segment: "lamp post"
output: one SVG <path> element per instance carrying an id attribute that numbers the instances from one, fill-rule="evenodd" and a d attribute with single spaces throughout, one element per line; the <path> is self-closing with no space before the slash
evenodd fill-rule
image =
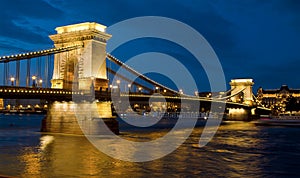
<path id="1" fill-rule="evenodd" d="M 43 80 L 41 78 L 39 81 L 39 87 L 43 88 L 42 87 Z"/>
<path id="2" fill-rule="evenodd" d="M 126 85 L 128 86 L 128 92 L 131 92 L 131 84 Z"/>
<path id="3" fill-rule="evenodd" d="M 116 82 L 119 89 L 120 89 L 120 80 L 117 80 Z"/>
<path id="4" fill-rule="evenodd" d="M 32 76 L 32 80 L 33 84 L 32 82 L 32 87 L 36 87 L 36 79 L 37 77 L 36 76 Z"/>
<path id="5" fill-rule="evenodd" d="M 142 87 L 140 87 L 138 89 L 140 93 L 142 91 Z"/>
<path id="6" fill-rule="evenodd" d="M 15 78 L 13 77 L 10 78 L 11 84 L 11 86 L 15 86 L 14 85 Z"/>
<path id="7" fill-rule="evenodd" d="M 183 90 L 181 88 L 179 91 L 180 94 L 183 94 Z"/>

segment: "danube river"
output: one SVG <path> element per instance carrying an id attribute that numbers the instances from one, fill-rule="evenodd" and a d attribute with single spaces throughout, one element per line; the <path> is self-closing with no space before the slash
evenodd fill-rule
<path id="1" fill-rule="evenodd" d="M 128 162 L 114 159 L 97 150 L 84 136 L 39 133 L 40 123 L 43 116 L 39 115 L 8 115 L 0 114 L 0 175 L 15 177 L 300 177 L 300 128 L 284 127 L 256 127 L 252 123 L 238 122 L 221 125 L 216 135 L 208 145 L 202 148 L 197 146 L 203 127 L 195 128 L 193 132 L 186 142 L 173 152 L 165 157 L 153 161 L 138 163 Z M 142 130 L 129 131 L 121 133 L 121 137 L 133 140 L 151 140 L 165 134 L 166 130 L 159 130 L 143 132 Z"/>

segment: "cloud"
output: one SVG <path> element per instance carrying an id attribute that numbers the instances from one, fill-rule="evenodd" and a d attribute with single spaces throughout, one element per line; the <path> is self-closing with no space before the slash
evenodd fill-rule
<path id="1" fill-rule="evenodd" d="M 0 38 L 8 40 L 15 41 L 15 49 L 33 49 L 33 47 L 44 47 L 46 43 L 49 45 L 50 40 L 48 39 L 49 31 L 46 24 L 50 21 L 58 18 L 63 13 L 59 10 L 54 8 L 48 4 L 42 1 L 34 1 L 32 0 L 28 1 L 17 0 L 13 1 L 8 1 L 2 2 L 2 5 L 7 8 L 3 8 L 0 12 L 1 19 L 0 24 Z M 3 47 L 4 44 L 2 42 L 2 50 L 8 47 Z M 28 44 L 25 46 L 20 46 L 24 44 Z M 40 23 L 34 23 L 38 21 Z M 11 45 L 12 49 L 14 47 Z"/>

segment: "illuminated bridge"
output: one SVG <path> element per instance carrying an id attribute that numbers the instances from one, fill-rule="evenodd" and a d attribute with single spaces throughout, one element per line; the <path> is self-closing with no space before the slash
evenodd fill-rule
<path id="1" fill-rule="evenodd" d="M 3 69 L 3 84 L 0 88 L 0 98 L 5 99 L 41 99 L 55 104 L 51 105 L 46 118 L 53 126 L 53 113 L 58 113 L 52 108 L 56 108 L 55 103 L 64 101 L 65 102 L 73 101 L 78 102 L 97 102 L 101 105 L 99 118 L 108 118 L 112 116 L 106 112 L 111 112 L 110 107 L 112 98 L 116 97 L 120 104 L 128 97 L 130 101 L 131 108 L 135 110 L 152 109 L 149 100 L 156 103 L 167 102 L 167 109 L 174 112 L 178 109 L 184 110 L 179 106 L 183 101 L 200 102 L 204 108 L 196 108 L 202 112 L 209 112 L 209 105 L 213 102 L 215 103 L 226 104 L 227 110 L 226 111 L 233 120 L 241 116 L 241 112 L 236 116 L 236 110 L 242 110 L 246 111 L 244 114 L 247 118 L 252 110 L 269 112 L 269 110 L 258 105 L 252 92 L 253 81 L 250 79 L 243 79 L 231 80 L 231 90 L 215 93 L 210 93 L 206 96 L 201 96 L 196 93 L 194 96 L 186 95 L 181 90 L 177 91 L 167 86 L 161 84 L 142 74 L 142 71 L 137 71 L 112 55 L 106 52 L 106 43 L 112 36 L 105 32 L 105 26 L 95 23 L 83 23 L 79 24 L 71 25 L 56 28 L 57 34 L 49 36 L 54 43 L 54 48 L 43 50 L 4 56 L 0 57 L 0 63 Z M 123 74 L 117 73 L 111 66 L 112 64 L 118 67 L 125 69 L 130 75 L 134 75 L 137 79 L 133 80 L 129 77 Z M 121 112 L 126 112 L 126 108 L 117 107 L 123 111 Z M 118 80 L 109 80 L 110 76 Z M 54 131 L 50 128 L 46 128 L 46 131 Z M 162 105 L 157 105 L 157 107 L 162 107 Z"/>

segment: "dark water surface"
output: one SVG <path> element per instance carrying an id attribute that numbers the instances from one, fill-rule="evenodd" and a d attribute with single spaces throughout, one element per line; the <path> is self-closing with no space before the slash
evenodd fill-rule
<path id="1" fill-rule="evenodd" d="M 0 114 L 0 175 L 5 175 L 19 177 L 300 177 L 300 128 L 270 127 L 257 127 L 250 123 L 237 122 L 221 126 L 212 141 L 206 146 L 202 148 L 198 147 L 199 138 L 203 128 L 195 128 L 188 140 L 172 153 L 160 159 L 148 162 L 140 163 L 135 163 L 117 160 L 106 155 L 98 150 L 83 136 L 55 134 L 47 134 L 38 132 L 40 128 L 40 123 L 43 116 L 39 115 L 6 115 Z M 128 131 L 122 133 L 122 137 L 132 140 L 140 141 L 141 139 L 148 140 L 155 138 L 159 135 L 164 135 L 167 130 L 155 130 L 154 132 Z"/>

